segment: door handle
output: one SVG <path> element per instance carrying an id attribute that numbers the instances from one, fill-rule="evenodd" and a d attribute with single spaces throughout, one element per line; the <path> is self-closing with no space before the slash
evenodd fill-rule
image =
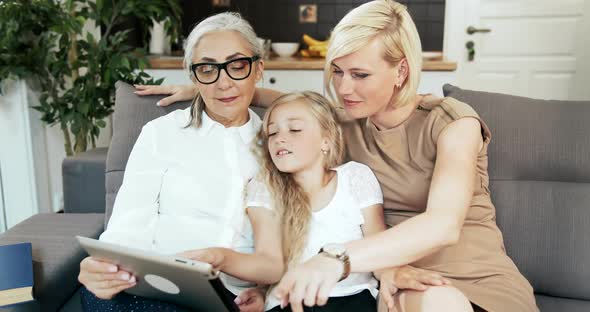
<path id="1" fill-rule="evenodd" d="M 467 34 L 471 35 L 475 33 L 487 33 L 491 32 L 491 29 L 487 28 L 477 28 L 473 26 L 469 26 L 466 30 Z"/>

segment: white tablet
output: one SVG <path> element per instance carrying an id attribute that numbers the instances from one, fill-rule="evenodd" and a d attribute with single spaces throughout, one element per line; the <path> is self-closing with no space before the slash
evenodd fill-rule
<path id="1" fill-rule="evenodd" d="M 227 312 L 239 311 L 238 307 L 227 293 L 219 277 L 219 271 L 213 270 L 211 264 L 172 256 L 168 256 L 100 241 L 86 237 L 76 236 L 79 243 L 91 256 L 100 259 L 116 264 L 122 269 L 135 275 L 137 279 L 137 285 L 126 290 L 127 293 L 140 296 L 174 303 L 196 311 Z"/>

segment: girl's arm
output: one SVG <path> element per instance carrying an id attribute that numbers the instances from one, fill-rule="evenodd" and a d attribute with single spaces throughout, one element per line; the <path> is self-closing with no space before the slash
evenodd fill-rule
<path id="1" fill-rule="evenodd" d="M 240 253 L 228 248 L 215 247 L 184 252 L 180 256 L 210 263 L 217 269 L 240 279 L 260 284 L 274 284 L 279 281 L 284 272 L 284 268 L 281 244 L 281 235 L 278 216 L 270 209 L 259 207 L 248 207 L 247 212 L 254 232 L 255 250 L 254 254 Z"/>
<path id="2" fill-rule="evenodd" d="M 368 237 L 384 231 L 386 230 L 386 226 L 384 221 L 383 204 L 376 204 L 362 209 L 362 214 L 364 219 L 364 223 L 361 227 L 363 232 L 364 237 Z M 383 270 L 378 270 L 374 272 L 375 278 L 380 279 L 380 275 Z"/>
<path id="3" fill-rule="evenodd" d="M 225 272 L 242 279 L 252 281 L 261 284 L 274 284 L 278 282 L 284 273 L 284 265 L 282 251 L 280 224 L 278 215 L 273 211 L 269 209 L 260 207 L 248 207 L 247 212 L 254 232 L 255 254 L 246 254 L 230 251 L 224 265 Z"/>

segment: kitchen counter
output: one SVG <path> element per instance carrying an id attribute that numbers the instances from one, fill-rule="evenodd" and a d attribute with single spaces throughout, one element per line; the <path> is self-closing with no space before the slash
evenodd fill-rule
<path id="1" fill-rule="evenodd" d="M 285 57 L 284 57 L 273 57 L 265 60 L 265 69 L 274 70 L 323 70 L 325 62 L 324 58 Z M 150 56 L 149 59 L 150 69 L 182 69 L 183 58 L 178 56 Z M 424 58 L 423 65 L 423 71 L 455 71 L 457 67 L 457 63 L 444 59 L 441 55 L 437 56 Z"/>

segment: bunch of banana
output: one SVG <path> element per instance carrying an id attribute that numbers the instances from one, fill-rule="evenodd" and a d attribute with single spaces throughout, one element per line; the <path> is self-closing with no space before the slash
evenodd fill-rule
<path id="1" fill-rule="evenodd" d="M 304 43 L 309 47 L 300 51 L 301 55 L 305 57 L 324 57 L 326 56 L 329 40 L 320 41 L 304 33 L 303 38 Z"/>

